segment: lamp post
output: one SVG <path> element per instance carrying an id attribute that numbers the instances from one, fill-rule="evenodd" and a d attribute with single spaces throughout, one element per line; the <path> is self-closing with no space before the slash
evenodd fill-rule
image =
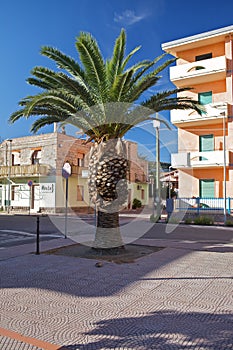
<path id="1" fill-rule="evenodd" d="M 155 138 L 156 136 L 155 143 L 156 158 L 155 165 L 155 170 L 154 189 L 154 195 L 153 212 L 154 217 L 155 215 L 155 203 L 156 205 L 156 213 L 157 221 L 160 217 L 161 213 L 161 194 L 160 175 L 160 156 L 159 133 L 160 121 L 158 120 L 153 120 L 153 126 L 155 129 Z"/>
<path id="2" fill-rule="evenodd" d="M 10 213 L 10 209 L 11 193 L 11 174 L 12 158 L 12 139 L 11 139 L 6 140 L 10 143 L 9 152 L 8 169 L 8 196 L 7 211 L 8 215 Z"/>
<path id="3" fill-rule="evenodd" d="M 65 178 L 66 185 L 65 194 L 65 232 L 64 237 L 67 238 L 67 222 L 68 204 L 68 180 L 71 175 L 72 171 L 72 169 L 70 164 L 68 161 L 64 163 L 62 170 L 62 174 L 63 178 Z"/>
<path id="4" fill-rule="evenodd" d="M 223 147 L 224 165 L 223 172 L 224 190 L 224 226 L 226 223 L 226 126 L 225 122 L 226 122 L 225 118 L 225 114 L 224 113 L 223 122 Z"/>
<path id="5" fill-rule="evenodd" d="M 170 166 L 169 167 L 169 200 L 171 197 L 171 193 L 170 182 L 171 174 L 170 176 L 171 169 L 174 167 Z"/>

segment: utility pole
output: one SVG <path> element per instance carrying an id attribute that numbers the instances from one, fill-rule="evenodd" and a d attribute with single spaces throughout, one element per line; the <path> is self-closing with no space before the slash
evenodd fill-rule
<path id="1" fill-rule="evenodd" d="M 11 195 L 11 175 L 12 159 L 12 139 L 9 139 L 8 142 L 10 143 L 9 152 L 8 169 L 8 196 L 7 211 L 8 215 L 10 213 L 10 209 Z"/>
<path id="2" fill-rule="evenodd" d="M 153 125 L 155 129 L 155 150 L 156 154 L 155 169 L 154 189 L 154 210 L 153 210 L 157 219 L 158 220 L 159 220 L 161 213 L 161 193 L 160 174 L 160 137 L 159 133 L 160 121 L 158 120 L 153 120 Z M 156 205 L 156 213 L 155 210 L 155 203 Z"/>

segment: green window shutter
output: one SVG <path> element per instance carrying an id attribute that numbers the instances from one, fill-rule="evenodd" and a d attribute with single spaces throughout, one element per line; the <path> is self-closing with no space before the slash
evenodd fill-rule
<path id="1" fill-rule="evenodd" d="M 214 151 L 214 138 L 213 134 L 208 134 L 210 135 L 201 135 L 199 138 L 199 151 L 202 152 L 210 151 Z"/>
<path id="2" fill-rule="evenodd" d="M 199 181 L 200 187 L 200 197 L 203 198 L 214 198 L 215 196 L 215 184 L 213 179 L 203 179 Z"/>
<path id="3" fill-rule="evenodd" d="M 198 100 L 201 105 L 204 105 L 212 103 L 212 91 L 207 91 L 209 92 L 203 92 L 198 94 Z"/>

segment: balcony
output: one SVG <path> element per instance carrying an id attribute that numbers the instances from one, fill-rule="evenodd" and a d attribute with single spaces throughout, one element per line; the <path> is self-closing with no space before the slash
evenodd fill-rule
<path id="1" fill-rule="evenodd" d="M 148 176 L 147 176 L 144 174 L 135 174 L 135 183 L 143 183 L 145 184 L 149 182 L 149 180 Z"/>
<path id="2" fill-rule="evenodd" d="M 194 168 L 211 167 L 215 167 L 224 166 L 224 152 L 225 151 L 221 150 L 220 151 L 192 152 L 181 152 L 176 154 L 172 154 L 171 157 L 171 163 L 172 167 L 177 168 L 185 168 L 190 167 Z M 230 162 L 229 163 L 230 155 L 230 151 L 226 151 L 226 166 L 228 166 Z"/>
<path id="3" fill-rule="evenodd" d="M 80 166 L 72 165 L 72 169 L 71 171 L 72 175 L 77 175 L 82 177 L 83 178 L 88 178 L 89 174 L 88 167 L 82 166 Z"/>
<path id="4" fill-rule="evenodd" d="M 170 68 L 170 79 L 177 87 L 190 86 L 197 84 L 225 79 L 226 77 L 226 60 L 225 56 L 222 56 L 209 59 L 197 61 L 190 63 L 178 65 Z"/>
<path id="5" fill-rule="evenodd" d="M 50 166 L 48 165 L 39 164 L 36 164 L 32 165 L 23 165 L 11 166 L 10 169 L 10 176 L 12 177 L 16 177 L 35 176 L 45 176 L 49 175 L 50 171 Z M 9 166 L 1 166 L 0 169 L 0 178 L 3 177 L 8 177 L 9 175 Z"/>
<path id="6" fill-rule="evenodd" d="M 205 105 L 206 113 L 201 115 L 199 115 L 196 111 L 189 109 L 191 110 L 174 110 L 170 111 L 170 115 L 171 123 L 176 124 L 184 123 L 188 125 L 189 124 L 195 122 L 203 122 L 205 121 L 206 123 L 216 121 L 223 118 L 223 117 L 227 115 L 227 103 L 223 102 L 219 103 L 213 103 Z"/>

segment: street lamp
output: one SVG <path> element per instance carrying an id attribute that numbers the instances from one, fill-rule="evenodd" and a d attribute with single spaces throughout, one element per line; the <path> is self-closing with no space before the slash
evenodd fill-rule
<path id="1" fill-rule="evenodd" d="M 226 126 L 225 122 L 226 122 L 225 118 L 225 114 L 224 112 L 223 123 L 223 147 L 224 165 L 223 172 L 224 172 L 223 176 L 224 186 L 224 226 L 226 223 Z"/>
<path id="2" fill-rule="evenodd" d="M 170 174 L 171 170 L 173 167 L 174 166 L 169 166 L 169 200 L 171 198 L 171 194 L 170 181 L 171 175 Z"/>
<path id="3" fill-rule="evenodd" d="M 68 180 L 71 175 L 72 171 L 72 169 L 70 164 L 68 161 L 64 163 L 62 170 L 62 174 L 63 178 L 65 178 L 66 183 L 65 198 L 65 234 L 65 238 L 67 238 L 67 221 L 68 203 Z"/>
<path id="4" fill-rule="evenodd" d="M 161 214 L 161 194 L 160 175 L 160 148 L 159 141 L 160 141 L 159 137 L 159 133 L 160 121 L 158 120 L 153 120 L 153 126 L 155 129 L 155 136 L 156 138 L 155 143 L 156 141 L 155 148 L 156 154 L 155 169 L 154 194 L 153 213 L 155 217 L 155 203 L 156 205 L 156 215 L 157 219 L 159 219 Z"/>
<path id="5" fill-rule="evenodd" d="M 10 209 L 11 193 L 11 174 L 12 158 L 12 139 L 11 139 L 6 140 L 10 143 L 9 152 L 8 169 L 8 196 L 7 211 L 8 215 L 10 213 Z"/>
<path id="6" fill-rule="evenodd" d="M 223 195 L 224 205 L 223 211 L 224 215 L 224 226 L 226 223 L 226 218 L 227 220 L 226 213 L 227 215 L 226 204 L 227 193 L 226 186 L 226 115 L 224 111 L 223 118 L 223 164 L 223 175 L 224 191 Z M 217 117 L 221 116 L 221 115 L 220 111 L 217 115 Z"/>

